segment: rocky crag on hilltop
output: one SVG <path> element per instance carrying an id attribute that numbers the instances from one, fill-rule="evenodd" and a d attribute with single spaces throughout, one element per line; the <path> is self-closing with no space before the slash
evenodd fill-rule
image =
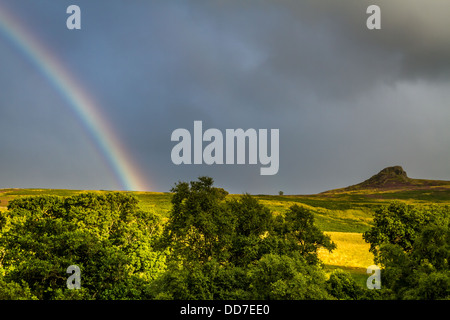
<path id="1" fill-rule="evenodd" d="M 450 186 L 450 181 L 438 180 L 414 179 L 409 177 L 404 169 L 400 166 L 393 166 L 382 169 L 379 173 L 362 182 L 345 188 L 330 190 L 323 193 L 333 193 L 366 190 L 392 190 L 403 189 L 407 190 L 418 189 L 426 189 L 432 187 L 440 187 Z"/>
<path id="2" fill-rule="evenodd" d="M 374 175 L 370 178 L 355 186 L 363 188 L 392 188 L 400 186 L 404 186 L 413 184 L 413 179 L 408 177 L 406 171 L 400 166 L 389 167 L 385 168 L 378 173 Z"/>

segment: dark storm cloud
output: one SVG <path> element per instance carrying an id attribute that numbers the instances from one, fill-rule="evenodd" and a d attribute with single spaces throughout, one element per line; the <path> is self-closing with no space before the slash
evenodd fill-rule
<path id="1" fill-rule="evenodd" d="M 222 184 L 238 191 L 271 192 L 286 188 L 288 192 L 312 192 L 357 182 L 382 167 L 398 163 L 409 167 L 419 174 L 428 175 L 427 170 L 419 169 L 430 159 L 428 154 L 441 155 L 435 161 L 445 176 L 450 174 L 445 164 L 449 157 L 437 151 L 443 149 L 425 147 L 438 130 L 443 138 L 449 133 L 438 119 L 449 115 L 446 109 L 428 109 L 428 113 L 422 111 L 425 106 L 443 98 L 442 89 L 430 94 L 423 90 L 423 96 L 428 97 L 419 103 L 410 101 L 411 89 L 407 86 L 396 87 L 400 82 L 420 79 L 437 81 L 447 77 L 449 67 L 447 49 L 448 41 L 447 24 L 442 12 L 449 12 L 447 4 L 428 2 L 440 15 L 421 16 L 419 12 L 430 12 L 423 4 L 404 1 L 390 2 L 378 2 L 382 10 L 382 31 L 369 31 L 366 27 L 366 9 L 369 4 L 359 1 L 261 1 L 257 3 L 232 1 L 200 3 L 192 1 L 184 6 L 172 8 L 176 14 L 160 23 L 162 41 L 158 42 L 161 51 L 169 54 L 169 58 L 162 59 L 158 74 L 169 96 L 161 96 L 161 103 L 165 102 L 170 114 L 163 123 L 168 124 L 163 134 L 179 127 L 191 128 L 193 120 L 203 119 L 210 127 L 226 128 L 241 127 L 280 127 L 282 138 L 280 172 L 276 177 L 257 177 L 257 171 L 251 168 L 221 167 L 177 167 L 165 163 L 165 175 L 194 177 L 203 173 L 212 175 Z M 164 144 L 164 135 L 157 135 L 150 145 L 170 153 L 170 146 Z M 147 108 L 149 118 L 154 112 L 154 108 Z"/>
<path id="2" fill-rule="evenodd" d="M 243 5 L 241 1 L 207 2 L 190 1 L 184 8 L 188 11 L 179 19 L 167 19 L 166 23 L 174 23 L 175 27 L 168 29 L 177 32 L 169 32 L 164 28 L 166 39 L 162 45 L 166 52 L 176 52 L 166 77 L 167 83 L 180 84 L 178 88 L 199 88 L 218 99 L 225 100 L 231 96 L 234 105 L 275 111 L 274 105 L 289 107 L 298 107 L 298 96 L 302 95 L 307 100 L 346 98 L 370 89 L 381 82 L 392 84 L 401 78 L 412 79 L 423 77 L 434 80 L 448 76 L 450 70 L 449 37 L 450 19 L 446 19 L 446 12 L 450 12 L 450 4 L 442 1 L 387 1 L 369 2 L 379 4 L 382 10 L 382 31 L 369 31 L 365 26 L 369 1 L 250 1 Z"/>
<path id="3" fill-rule="evenodd" d="M 378 52 L 384 51 L 397 59 L 400 67 L 401 75 L 406 78 L 417 78 L 426 77 L 433 81 L 444 77 L 448 80 L 450 73 L 450 36 L 448 32 L 450 28 L 450 2 L 443 0 L 432 0 L 428 1 L 416 0 L 396 0 L 352 1 L 336 1 L 327 0 L 323 1 L 308 1 L 304 7 L 296 2 L 289 2 L 302 17 L 308 16 L 319 20 L 326 14 L 327 20 L 335 24 L 337 33 L 346 38 L 352 40 L 354 46 L 367 47 Z M 368 15 L 361 14 L 370 5 L 377 5 L 381 8 L 382 32 L 370 32 L 364 28 L 360 28 L 356 26 L 364 26 Z"/>
<path id="4" fill-rule="evenodd" d="M 64 27 L 65 14 L 59 15 L 71 2 L 40 1 L 6 1 L 18 14 L 28 8 L 24 17 L 39 36 L 54 52 L 97 100 L 105 116 L 111 123 L 149 179 L 159 190 L 166 191 L 178 180 L 191 180 L 200 175 L 210 175 L 231 192 L 310 193 L 356 183 L 388 165 L 400 164 L 413 176 L 450 179 L 449 157 L 446 153 L 450 131 L 444 120 L 450 116 L 447 106 L 450 69 L 450 1 L 425 1 L 333 1 L 329 0 L 281 1 L 258 0 L 250 1 L 80 1 L 76 2 L 82 9 L 82 31 L 69 33 Z M 174 166 L 170 160 L 170 134 L 176 127 L 192 130 L 193 120 L 203 120 L 205 128 L 280 128 L 280 171 L 275 177 L 259 177 L 259 166 Z M 0 101 L 13 101 L 12 92 L 26 89 L 29 97 L 40 97 L 29 121 L 38 116 L 43 126 L 55 119 L 55 109 L 33 84 L 42 80 L 38 76 L 19 86 L 25 72 L 17 66 L 21 58 L 10 58 L 16 71 L 0 72 L 0 84 L 18 82 Z M 382 30 L 366 29 L 367 8 L 372 3 L 381 7 Z M 8 108 L 8 114 L 16 120 L 5 123 L 0 119 L 0 129 L 14 125 L 19 139 L 30 132 L 18 130 L 18 111 L 27 109 L 22 101 L 21 108 Z M 49 156 L 71 154 L 65 142 L 54 139 L 53 147 L 46 150 Z M 3 139 L 2 146 L 10 150 L 7 162 L 11 172 L 20 173 L 20 168 L 14 165 L 15 150 Z M 85 181 L 86 186 L 111 185 L 110 179 L 98 175 L 94 181 Z M 71 179 L 67 173 L 62 184 L 83 186 L 79 172 Z M 17 174 L 8 174 L 8 184 L 28 179 Z M 73 136 L 73 143 L 81 150 L 87 141 Z M 66 137 L 76 130 L 74 124 L 72 130 L 54 129 Z M 42 168 L 58 168 L 57 160 L 48 165 L 40 161 Z M 100 166 L 96 158 L 86 176 Z M 87 163 L 92 149 L 81 162 Z"/>

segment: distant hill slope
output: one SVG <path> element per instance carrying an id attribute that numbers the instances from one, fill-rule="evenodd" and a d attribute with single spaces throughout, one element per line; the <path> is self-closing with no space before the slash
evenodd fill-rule
<path id="1" fill-rule="evenodd" d="M 347 187 L 325 191 L 321 194 L 334 193 L 339 193 L 363 191 L 374 191 L 415 190 L 428 189 L 432 188 L 435 189 L 441 187 L 444 189 L 450 188 L 450 181 L 418 179 L 409 178 L 401 166 L 393 166 L 385 168 L 368 179 L 358 184 Z"/>

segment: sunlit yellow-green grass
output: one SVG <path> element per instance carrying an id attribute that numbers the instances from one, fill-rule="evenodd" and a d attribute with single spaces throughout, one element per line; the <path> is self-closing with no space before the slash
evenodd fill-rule
<path id="1" fill-rule="evenodd" d="M 319 250 L 319 257 L 324 265 L 324 269 L 328 273 L 337 268 L 347 271 L 363 286 L 368 276 L 366 273 L 367 267 L 374 264 L 373 256 L 369 251 L 369 245 L 362 237 L 362 233 L 370 229 L 373 219 L 374 211 L 378 206 L 387 204 L 394 199 L 412 203 L 450 203 L 450 193 L 448 189 L 436 190 L 431 188 L 427 190 L 405 190 L 388 193 L 377 190 L 367 191 L 361 190 L 357 193 L 346 193 L 303 196 L 259 195 L 255 196 L 260 202 L 271 210 L 275 215 L 285 213 L 293 203 L 307 208 L 314 212 L 315 225 L 322 231 L 329 235 L 337 247 L 331 254 L 325 250 Z M 163 217 L 164 222 L 170 215 L 172 194 L 155 192 L 132 192 L 139 199 L 139 206 L 142 210 L 155 212 Z M 8 203 L 18 197 L 26 196 L 49 195 L 68 196 L 88 191 L 78 190 L 34 189 L 0 189 L 0 212 L 7 210 Z M 236 198 L 240 196 L 231 194 L 227 198 Z M 106 191 L 94 191 L 102 193 Z"/>
<path id="2" fill-rule="evenodd" d="M 336 232 L 325 232 L 325 234 L 329 235 L 332 241 L 336 244 L 337 248 L 330 253 L 327 249 L 319 249 L 318 254 L 320 259 L 324 264 L 326 270 L 330 272 L 335 269 L 341 269 L 350 272 L 352 275 L 359 283 L 364 284 L 367 277 L 366 271 L 368 267 L 374 264 L 374 259 L 373 255 L 369 250 L 370 245 L 363 240 L 362 233 Z"/>
<path id="3" fill-rule="evenodd" d="M 319 252 L 319 256 L 323 263 L 327 265 L 339 266 L 351 268 L 366 268 L 373 264 L 373 254 L 369 252 L 369 244 L 364 241 L 361 233 L 335 232 L 325 232 L 325 234 L 329 235 L 332 241 L 336 244 L 337 248 L 330 253 L 328 250 L 320 248 Z"/>
<path id="4" fill-rule="evenodd" d="M 272 199 L 259 199 L 260 203 L 266 206 L 275 214 L 280 214 L 287 211 L 294 204 L 302 206 L 312 211 L 315 216 L 315 223 L 319 229 L 323 231 L 346 232 L 364 232 L 370 229 L 373 218 L 373 210 L 358 207 L 354 209 L 328 209 L 324 207 L 308 205 L 299 201 L 291 201 L 284 199 L 280 201 L 279 197 Z"/>

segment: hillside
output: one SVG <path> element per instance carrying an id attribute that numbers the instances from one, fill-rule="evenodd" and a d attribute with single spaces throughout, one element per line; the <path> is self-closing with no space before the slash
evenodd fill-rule
<path id="1" fill-rule="evenodd" d="M 254 195 L 258 200 L 275 214 L 281 214 L 294 204 L 306 207 L 314 213 L 315 223 L 319 229 L 328 234 L 337 245 L 337 249 L 332 254 L 325 250 L 320 250 L 319 255 L 325 266 L 326 270 L 330 271 L 339 268 L 349 271 L 361 284 L 365 286 L 367 266 L 373 264 L 373 256 L 368 250 L 368 244 L 362 239 L 362 233 L 370 229 L 372 223 L 374 210 L 380 206 L 385 205 L 394 200 L 398 200 L 416 204 L 425 204 L 438 203 L 446 205 L 450 205 L 450 181 L 416 179 L 410 178 L 401 166 L 387 167 L 361 183 L 344 188 L 336 189 L 313 195 Z M 139 207 L 144 210 L 153 212 L 161 216 L 163 223 L 167 221 L 171 208 L 172 193 L 144 192 L 127 192 L 135 195 L 139 201 Z M 0 214 L 7 210 L 8 203 L 17 198 L 22 197 L 46 195 L 70 196 L 86 192 L 82 190 L 40 189 L 0 189 Z M 240 197 L 240 195 L 229 194 L 228 198 Z M 97 193 L 105 193 L 109 191 L 89 191 Z"/>
<path id="2" fill-rule="evenodd" d="M 404 169 L 400 166 L 394 166 L 385 168 L 368 179 L 360 183 L 343 188 L 335 189 L 324 192 L 320 194 L 331 194 L 362 191 L 372 193 L 394 191 L 421 190 L 433 190 L 450 191 L 450 181 L 440 180 L 415 179 L 409 177 Z"/>

